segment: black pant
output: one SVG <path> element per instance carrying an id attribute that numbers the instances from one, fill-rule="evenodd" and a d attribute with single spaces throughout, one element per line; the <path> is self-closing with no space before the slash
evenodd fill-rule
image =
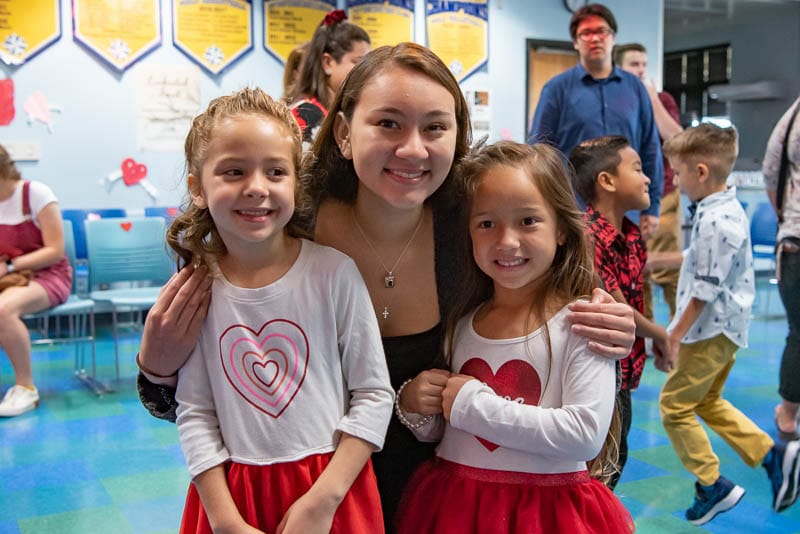
<path id="1" fill-rule="evenodd" d="M 622 389 L 617 393 L 616 400 L 617 408 L 620 418 L 621 428 L 619 446 L 619 456 L 617 464 L 617 471 L 611 478 L 608 484 L 609 488 L 613 490 L 618 482 L 627 461 L 628 453 L 628 445 L 627 440 L 632 422 L 632 412 L 631 391 L 627 389 Z"/>
<path id="2" fill-rule="evenodd" d="M 795 403 L 800 403 L 800 252 L 788 252 L 784 249 L 781 256 L 781 277 L 778 284 L 780 294 L 787 316 L 789 328 L 780 368 L 780 381 L 779 394 L 784 400 Z M 792 238 L 792 242 L 800 245 L 800 239 Z"/>

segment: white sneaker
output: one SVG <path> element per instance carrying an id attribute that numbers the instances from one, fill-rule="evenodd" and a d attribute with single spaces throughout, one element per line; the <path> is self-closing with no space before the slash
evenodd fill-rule
<path id="1" fill-rule="evenodd" d="M 19 385 L 15 385 L 8 389 L 0 405 L 0 417 L 7 417 L 16 416 L 38 407 L 40 398 L 38 392 L 35 388 L 31 390 L 25 387 Z"/>

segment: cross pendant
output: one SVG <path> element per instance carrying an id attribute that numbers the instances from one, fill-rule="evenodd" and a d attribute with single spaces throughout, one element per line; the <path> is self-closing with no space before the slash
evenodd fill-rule
<path id="1" fill-rule="evenodd" d="M 381 315 L 383 316 L 384 320 L 388 318 L 389 314 L 388 307 L 384 305 L 384 309 Z"/>

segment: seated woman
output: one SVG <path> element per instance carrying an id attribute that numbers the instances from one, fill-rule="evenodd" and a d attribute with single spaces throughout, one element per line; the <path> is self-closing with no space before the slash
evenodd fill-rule
<path id="1" fill-rule="evenodd" d="M 19 415 L 37 407 L 39 403 L 39 394 L 33 383 L 31 365 L 31 346 L 29 334 L 20 316 L 43 310 L 63 303 L 71 293 L 72 271 L 65 256 L 62 218 L 55 196 L 48 186 L 42 183 L 24 181 L 7 151 L 0 145 L 0 257 L 0 285 L 14 284 L 0 291 L 0 348 L 9 356 L 15 375 L 15 384 L 7 390 L 0 404 L 0 416 L 8 417 Z"/>

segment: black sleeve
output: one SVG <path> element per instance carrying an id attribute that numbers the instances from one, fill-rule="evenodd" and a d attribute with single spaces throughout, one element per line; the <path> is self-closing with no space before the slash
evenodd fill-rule
<path id="1" fill-rule="evenodd" d="M 177 402 L 175 398 L 176 389 L 172 387 L 151 383 L 144 374 L 140 372 L 137 378 L 137 387 L 141 403 L 152 416 L 171 422 L 175 422 L 176 416 Z"/>

